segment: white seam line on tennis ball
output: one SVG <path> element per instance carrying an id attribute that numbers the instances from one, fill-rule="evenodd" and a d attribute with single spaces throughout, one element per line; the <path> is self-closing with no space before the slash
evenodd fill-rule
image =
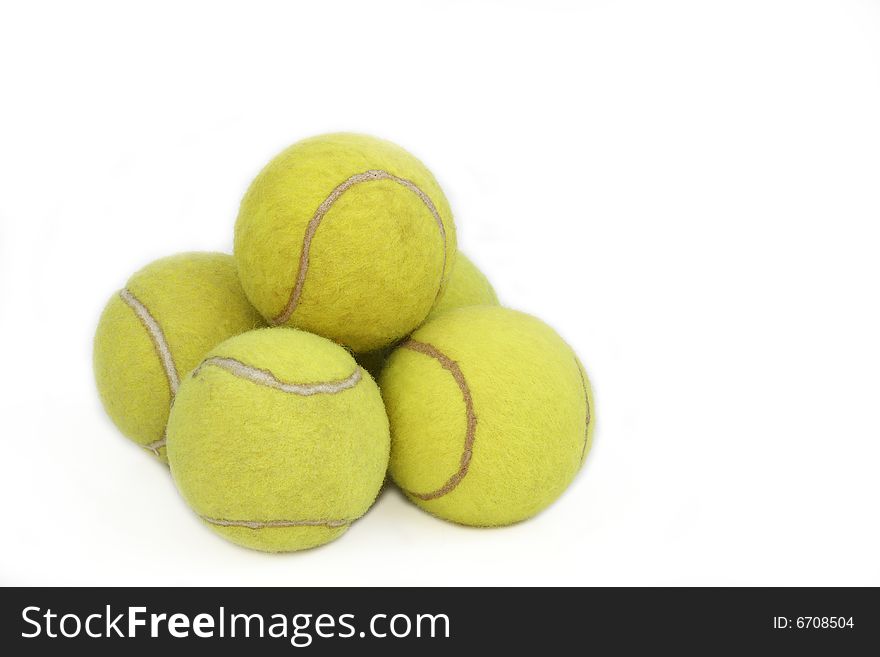
<path id="1" fill-rule="evenodd" d="M 179 377 L 168 343 L 160 326 L 150 313 L 146 306 L 127 289 L 122 289 L 119 294 L 123 301 L 132 309 L 146 329 L 162 364 L 168 381 L 172 400 L 176 394 L 179 384 Z"/>
<path id="2" fill-rule="evenodd" d="M 467 475 L 471 462 L 477 427 L 477 418 L 474 408 L 473 399 L 466 379 L 457 362 L 452 359 L 433 345 L 410 338 L 400 346 L 415 351 L 434 359 L 451 375 L 459 388 L 465 406 L 466 422 L 466 429 L 463 449 L 458 470 L 452 475 L 442 487 L 427 493 L 418 493 L 410 490 L 406 491 L 412 496 L 427 501 L 439 498 L 453 491 Z"/>
<path id="3" fill-rule="evenodd" d="M 160 456 L 159 451 L 161 447 L 165 446 L 167 438 L 164 432 L 162 438 L 153 442 L 143 446 L 146 449 L 152 452 L 157 456 Z"/>
<path id="4" fill-rule="evenodd" d="M 325 215 L 342 194 L 355 185 L 368 181 L 389 180 L 401 185 L 416 194 L 429 210 L 438 225 L 443 245 L 443 262 L 441 270 L 441 279 L 435 298 L 439 297 L 443 279 L 446 271 L 447 259 L 446 229 L 442 219 L 430 197 L 412 181 L 394 175 L 384 170 L 369 170 L 352 176 L 337 186 L 319 206 L 308 225 L 304 237 L 300 254 L 299 267 L 296 280 L 287 304 L 281 312 L 270 321 L 275 325 L 284 324 L 290 319 L 298 304 L 301 295 L 309 265 L 309 255 L 312 239 Z"/>
<path id="5" fill-rule="evenodd" d="M 589 430 L 592 417 L 586 379 L 584 371 L 576 357 L 575 358 L 577 367 L 582 385 L 585 398 L 586 409 L 585 416 L 584 442 L 582 447 L 581 458 L 582 463 L 586 454 L 586 449 L 589 437 Z"/>
<path id="6" fill-rule="evenodd" d="M 241 527 L 251 529 L 274 528 L 305 527 L 320 527 L 335 528 L 347 526 L 351 524 L 354 520 L 342 519 L 316 520 L 281 520 L 259 521 L 237 520 L 229 520 L 213 518 L 205 516 L 199 516 L 207 523 L 222 527 Z"/>
<path id="7" fill-rule="evenodd" d="M 199 375 L 205 367 L 214 366 L 225 370 L 237 377 L 245 379 L 255 383 L 287 393 L 303 396 L 309 396 L 317 394 L 336 394 L 355 386 L 362 378 L 361 368 L 357 366 L 351 375 L 342 380 L 314 383 L 291 383 L 282 381 L 269 371 L 251 366 L 232 358 L 215 356 L 206 359 L 191 373 L 194 378 Z"/>

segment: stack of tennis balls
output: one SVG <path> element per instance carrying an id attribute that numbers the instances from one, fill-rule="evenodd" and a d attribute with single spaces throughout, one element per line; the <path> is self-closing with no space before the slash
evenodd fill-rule
<path id="1" fill-rule="evenodd" d="M 330 134 L 303 140 L 283 151 L 258 174 L 242 200 L 234 233 L 234 254 L 188 253 L 159 260 L 139 271 L 107 304 L 94 337 L 94 363 L 97 386 L 106 411 L 124 435 L 168 463 L 180 493 L 204 524 L 234 543 L 273 553 L 313 548 L 337 538 L 373 504 L 387 474 L 415 504 L 438 517 L 471 526 L 498 526 L 519 522 L 547 508 L 571 482 L 589 452 L 593 428 L 592 395 L 588 377 L 573 351 L 552 329 L 534 317 L 501 307 L 489 280 L 458 250 L 450 205 L 433 176 L 419 160 L 391 142 L 356 134 Z"/>

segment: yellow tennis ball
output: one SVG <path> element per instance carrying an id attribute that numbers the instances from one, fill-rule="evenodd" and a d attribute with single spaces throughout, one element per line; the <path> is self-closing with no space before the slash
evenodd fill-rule
<path id="1" fill-rule="evenodd" d="M 197 365 L 210 349 L 227 338 L 265 324 L 247 300 L 239 284 L 233 256 L 219 253 L 184 253 L 155 261 L 133 275 L 122 290 L 112 296 L 102 314 L 94 337 L 93 362 L 97 386 L 105 410 L 124 435 L 165 461 L 165 429 L 170 408 L 181 378 Z"/>
<path id="2" fill-rule="evenodd" d="M 454 261 L 446 288 L 432 310 L 428 319 L 431 319 L 443 313 L 455 308 L 479 305 L 498 305 L 498 298 L 491 284 L 485 276 L 472 261 L 459 251 Z"/>
<path id="3" fill-rule="evenodd" d="M 456 247 L 453 216 L 443 192 L 428 169 L 407 151 L 389 142 L 368 136 L 342 133 L 319 136 L 296 143 L 274 158 L 258 175 L 243 198 L 235 228 L 235 254 L 243 286 L 249 299 L 271 324 L 297 327 L 328 337 L 361 353 L 389 345 L 423 322 L 445 284 Z"/>
<path id="4" fill-rule="evenodd" d="M 324 544 L 338 537 L 371 506 L 383 482 L 389 458 L 389 427 L 378 386 L 345 349 L 319 336 L 285 327 L 249 332 L 226 341 L 212 351 L 180 386 L 168 424 L 168 456 L 173 478 L 188 504 L 210 528 L 236 544 L 263 551 L 278 552 L 304 549 Z"/>
<path id="5" fill-rule="evenodd" d="M 507 525 L 531 517 L 552 503 L 572 481 L 590 449 L 593 421 L 590 383 L 574 352 L 551 328 L 536 318 L 512 310 L 489 306 L 475 306 L 452 310 L 423 325 L 390 356 L 379 380 L 391 427 L 392 442 L 390 475 L 412 501 L 436 516 L 466 525 L 483 526 Z"/>

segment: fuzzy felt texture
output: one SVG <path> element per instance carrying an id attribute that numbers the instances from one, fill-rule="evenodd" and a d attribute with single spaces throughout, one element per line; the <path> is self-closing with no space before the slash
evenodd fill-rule
<path id="1" fill-rule="evenodd" d="M 459 251 L 456 255 L 450 274 L 448 283 L 443 294 L 438 300 L 428 317 L 428 321 L 454 308 L 482 305 L 498 305 L 499 301 L 495 291 L 488 280 L 472 261 Z"/>
<path id="2" fill-rule="evenodd" d="M 458 250 L 451 269 L 449 278 L 444 292 L 435 304 L 426 321 L 430 320 L 443 313 L 456 308 L 478 305 L 499 305 L 498 298 L 493 288 L 485 276 L 470 259 Z M 387 358 L 393 350 L 394 345 L 383 349 L 354 354 L 356 359 L 374 378 L 378 378 Z"/>
<path id="3" fill-rule="evenodd" d="M 589 381 L 573 351 L 549 326 L 529 315 L 493 306 L 474 306 L 448 311 L 421 327 L 389 357 L 379 380 L 390 422 L 392 438 L 390 475 L 412 501 L 437 517 L 472 526 L 503 526 L 529 518 L 551 504 L 569 485 L 586 457 L 592 439 L 593 413 Z"/>
<path id="4" fill-rule="evenodd" d="M 245 293 L 267 320 L 320 334 L 360 352 L 377 350 L 408 334 L 425 319 L 445 285 L 456 250 L 455 230 L 451 210 L 441 189 L 428 169 L 407 151 L 387 141 L 361 135 L 341 133 L 319 136 L 296 143 L 277 156 L 257 175 L 242 201 L 235 229 L 235 255 Z"/>
<path id="5" fill-rule="evenodd" d="M 180 386 L 168 424 L 168 456 L 173 477 L 186 502 L 211 529 L 238 545 L 269 552 L 301 550 L 323 544 L 338 537 L 371 506 L 384 480 L 389 457 L 389 426 L 377 385 L 345 349 L 319 336 L 288 328 L 270 328 L 243 334 L 217 346 Z M 270 381 L 300 390 L 299 394 L 267 386 L 259 381 Z M 225 368 L 227 363 L 238 363 L 244 375 Z"/>
<path id="6" fill-rule="evenodd" d="M 153 445 L 152 451 L 164 461 L 166 449 L 161 445 L 176 383 L 198 364 L 209 350 L 227 338 L 264 325 L 263 319 L 249 303 L 239 283 L 233 256 L 219 253 L 184 253 L 155 261 L 132 276 L 121 293 L 114 294 L 103 311 L 94 338 L 93 361 L 96 383 L 105 410 L 124 435 L 142 446 Z M 152 318 L 170 355 L 167 367 L 163 362 L 156 340 L 144 318 Z M 138 315 L 135 308 L 139 305 L 144 317 Z"/>

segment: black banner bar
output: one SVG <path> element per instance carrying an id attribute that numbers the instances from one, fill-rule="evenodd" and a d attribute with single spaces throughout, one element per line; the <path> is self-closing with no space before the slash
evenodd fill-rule
<path id="1" fill-rule="evenodd" d="M 1 647 L 14 649 L 4 654 L 23 654 L 27 650 L 64 649 L 73 642 L 92 655 L 117 655 L 128 647 L 160 648 L 163 654 L 189 654 L 197 644 L 215 655 L 237 654 L 252 647 L 260 654 L 342 654 L 378 649 L 387 654 L 430 655 L 489 647 L 495 652 L 511 650 L 517 654 L 582 646 L 586 652 L 604 645 L 619 650 L 643 650 L 646 646 L 705 654 L 722 649 L 797 650 L 801 653 L 850 654 L 880 647 L 880 605 L 876 589 L 548 589 L 544 588 L 478 589 L 231 589 L 65 589 L 23 588 L 2 590 L 0 609 Z"/>

